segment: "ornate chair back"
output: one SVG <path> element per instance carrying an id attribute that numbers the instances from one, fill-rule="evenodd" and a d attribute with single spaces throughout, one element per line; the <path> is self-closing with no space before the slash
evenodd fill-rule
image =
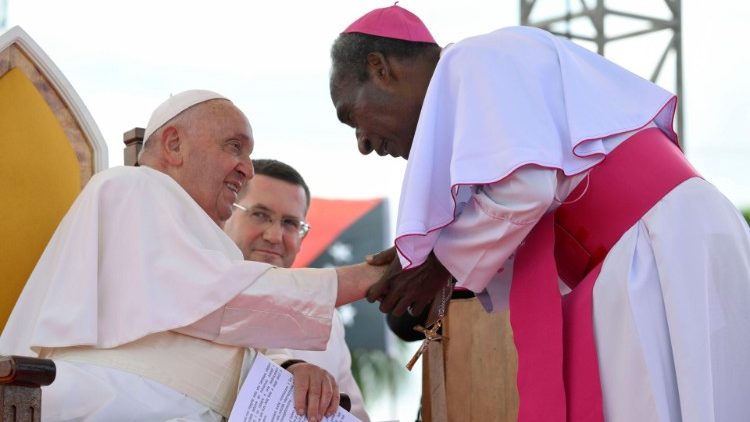
<path id="1" fill-rule="evenodd" d="M 55 65 L 31 38 L 18 26 L 0 36 L 0 171 L 0 197 L 3 203 L 0 224 L 0 271 L 3 293 L 0 297 L 0 330 L 3 329 L 21 291 L 58 224 L 82 188 L 94 173 L 107 167 L 107 151 L 105 142 L 81 100 Z M 0 356 L 0 422 L 23 421 L 38 421 L 40 417 L 41 386 L 52 382 L 55 373 L 53 361 L 32 358 Z"/>

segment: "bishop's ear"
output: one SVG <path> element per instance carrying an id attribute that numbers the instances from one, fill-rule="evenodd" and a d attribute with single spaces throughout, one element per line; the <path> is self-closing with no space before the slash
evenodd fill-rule
<path id="1" fill-rule="evenodd" d="M 374 81 L 383 82 L 389 82 L 394 79 L 393 68 L 392 64 L 381 52 L 372 52 L 367 55 L 368 71 L 370 76 Z"/>

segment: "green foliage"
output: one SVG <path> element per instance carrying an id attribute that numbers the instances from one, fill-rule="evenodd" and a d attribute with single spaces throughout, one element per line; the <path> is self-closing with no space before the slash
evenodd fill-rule
<path id="1" fill-rule="evenodd" d="M 404 367 L 406 360 L 399 356 L 392 356 L 381 350 L 374 350 L 356 349 L 351 352 L 352 358 L 352 373 L 357 383 L 362 391 L 363 397 L 366 402 L 370 402 L 375 401 L 381 398 L 386 394 L 397 394 L 399 386 L 408 372 Z"/>
<path id="2" fill-rule="evenodd" d="M 742 214 L 750 226 L 750 208 L 746 208 L 746 209 L 741 210 Z"/>

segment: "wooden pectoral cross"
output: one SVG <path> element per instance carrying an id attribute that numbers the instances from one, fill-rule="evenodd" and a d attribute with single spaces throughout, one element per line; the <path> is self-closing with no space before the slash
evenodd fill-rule
<path id="1" fill-rule="evenodd" d="M 420 325 L 415 326 L 414 330 L 421 332 L 425 335 L 425 337 L 420 348 L 416 351 L 414 355 L 406 365 L 406 368 L 410 371 L 427 348 L 430 342 L 435 341 L 439 341 L 444 337 L 438 333 L 442 325 L 442 317 L 428 328 L 423 327 Z"/>

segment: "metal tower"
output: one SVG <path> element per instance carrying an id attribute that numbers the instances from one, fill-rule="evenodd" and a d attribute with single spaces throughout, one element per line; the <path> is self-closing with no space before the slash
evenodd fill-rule
<path id="1" fill-rule="evenodd" d="M 676 131 L 681 136 L 681 144 L 684 148 L 685 139 L 683 120 L 684 101 L 682 69 L 681 14 L 681 0 L 660 0 L 620 1 L 621 5 L 616 8 L 607 7 L 616 0 L 578 0 L 572 5 L 570 0 L 564 0 L 564 4 L 560 4 L 558 0 L 547 1 L 537 0 L 520 0 L 520 19 L 522 25 L 539 27 L 554 33 L 585 44 L 594 44 L 597 52 L 603 56 L 612 43 L 625 40 L 635 40 L 662 31 L 670 35 L 667 40 L 661 39 L 653 41 L 666 42 L 666 45 L 648 45 L 648 51 L 663 47 L 663 51 L 656 61 L 650 75 L 641 75 L 656 83 L 659 78 L 673 77 L 673 87 L 665 86 L 675 92 L 679 100 L 677 111 Z M 661 71 L 668 61 L 674 69 L 673 75 L 667 75 Z M 649 15 L 626 11 L 635 8 L 649 11 Z M 627 67 L 629 63 L 620 63 Z"/>

